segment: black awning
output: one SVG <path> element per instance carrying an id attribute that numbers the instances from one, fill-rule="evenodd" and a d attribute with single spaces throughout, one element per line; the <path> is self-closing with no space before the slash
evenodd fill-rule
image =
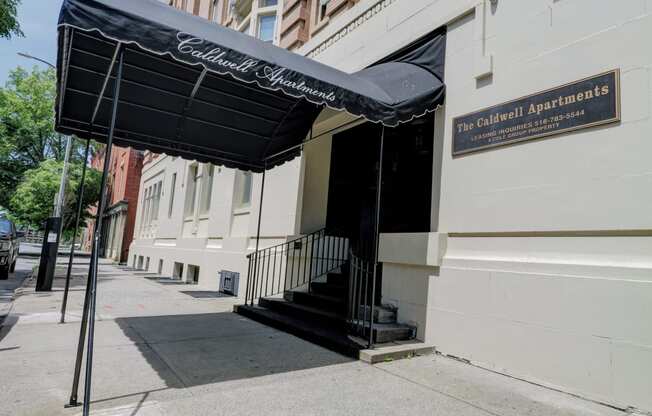
<path id="1" fill-rule="evenodd" d="M 445 32 L 440 32 L 411 52 L 353 74 L 348 74 L 286 50 L 173 8 L 157 0 L 64 0 L 59 21 L 58 90 L 56 129 L 61 133 L 87 136 L 92 123 L 94 139 L 104 142 L 108 133 L 113 86 L 115 74 L 105 83 L 105 78 L 121 46 L 124 53 L 124 68 L 114 140 L 116 144 L 254 171 L 279 164 L 296 156 L 299 150 L 295 147 L 305 139 L 315 119 L 324 107 L 345 111 L 388 126 L 394 126 L 433 110 L 444 101 L 445 89 L 443 79 Z"/>

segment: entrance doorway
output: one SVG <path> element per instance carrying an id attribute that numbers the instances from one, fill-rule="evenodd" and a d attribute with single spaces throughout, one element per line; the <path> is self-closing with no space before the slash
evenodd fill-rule
<path id="1" fill-rule="evenodd" d="M 357 255 L 370 259 L 374 258 L 376 194 L 381 127 L 371 123 L 366 123 L 333 136 L 327 215 L 327 229 L 350 239 L 351 245 Z M 380 222 L 379 229 L 381 233 L 430 232 L 431 214 L 434 130 L 434 114 L 430 114 L 394 128 L 386 128 L 385 132 Z"/>

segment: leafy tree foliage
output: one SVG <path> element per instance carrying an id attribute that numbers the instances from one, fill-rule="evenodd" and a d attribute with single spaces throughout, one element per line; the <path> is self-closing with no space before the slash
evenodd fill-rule
<path id="1" fill-rule="evenodd" d="M 13 36 L 23 36 L 21 29 L 16 17 L 18 5 L 20 4 L 20 0 L 0 0 L 0 38 L 5 38 L 9 39 Z"/>
<path id="2" fill-rule="evenodd" d="M 18 223 L 38 227 L 52 214 L 55 198 L 59 188 L 59 183 L 63 166 L 63 162 L 51 159 L 41 162 L 37 168 L 28 170 L 11 199 L 10 203 L 11 215 Z M 82 169 L 82 163 L 76 162 L 70 165 L 68 180 L 64 199 L 63 226 L 65 232 L 74 229 L 75 222 L 77 197 L 79 193 Z M 101 172 L 87 167 L 83 203 L 83 221 L 81 225 L 90 217 L 87 208 L 96 203 L 99 198 L 100 192 Z"/>
<path id="3" fill-rule="evenodd" d="M 56 76 L 54 70 L 35 67 L 29 72 L 19 67 L 11 72 L 5 88 L 0 88 L 0 206 L 8 206 L 12 195 L 16 189 L 26 171 L 39 167 L 41 162 L 49 159 L 64 160 L 66 137 L 55 132 L 54 127 L 54 105 L 56 94 Z M 72 155 L 72 161 L 82 162 L 84 143 L 77 142 Z"/>

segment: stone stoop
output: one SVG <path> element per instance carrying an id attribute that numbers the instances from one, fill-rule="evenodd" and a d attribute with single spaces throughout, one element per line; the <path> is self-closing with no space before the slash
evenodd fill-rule
<path id="1" fill-rule="evenodd" d="M 417 341 L 400 341 L 392 343 L 379 344 L 373 349 L 367 349 L 359 351 L 359 360 L 373 365 L 379 363 L 404 359 L 414 358 L 415 357 L 434 354 L 436 351 L 436 346 Z"/>
<path id="2" fill-rule="evenodd" d="M 235 309 L 238 313 L 265 324 L 295 335 L 346 355 L 359 358 L 358 351 L 368 344 L 352 341 L 348 335 L 349 323 L 346 316 L 348 292 L 348 268 L 344 267 L 340 272 L 330 273 L 325 278 L 310 283 L 310 291 L 290 290 L 284 292 L 282 297 L 273 297 L 261 298 L 256 306 L 241 305 Z M 397 323 L 397 310 L 389 306 L 374 307 L 373 316 L 374 320 L 373 337 L 375 343 L 385 345 L 389 343 L 412 340 L 416 335 L 416 327 Z M 360 311 L 360 323 L 369 321 L 372 311 L 368 308 Z M 369 328 L 362 331 L 368 337 Z"/>

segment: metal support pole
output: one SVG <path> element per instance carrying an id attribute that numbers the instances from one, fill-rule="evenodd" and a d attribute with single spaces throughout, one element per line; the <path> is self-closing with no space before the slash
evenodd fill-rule
<path id="1" fill-rule="evenodd" d="M 85 183 L 85 178 L 90 146 L 90 139 L 91 133 L 89 133 L 89 138 L 87 139 L 80 183 L 78 191 L 77 212 L 74 232 L 71 247 L 68 266 L 67 270 L 65 286 L 61 311 L 60 324 L 64 323 L 70 284 L 72 266 L 74 257 L 76 240 L 79 229 L 80 219 L 82 211 L 83 198 Z M 92 132 L 92 126 L 90 130 Z"/>
<path id="2" fill-rule="evenodd" d="M 78 401 L 78 391 L 85 341 L 88 321 L 92 279 L 91 278 L 93 259 L 98 248 L 92 243 L 91 259 L 89 267 L 89 276 L 87 282 L 79 337 L 73 381 L 69 403 L 64 407 L 75 407 L 81 405 Z M 106 89 L 118 57 L 122 55 L 122 45 L 118 44 L 108 68 L 102 88 L 93 112 L 89 126 L 93 127 L 101 102 L 104 97 Z M 103 196 L 105 183 L 104 182 L 100 190 Z M 99 223 L 96 215 L 95 228 L 97 229 Z M 105 159 L 105 168 L 109 162 Z M 116 79 L 116 87 L 118 82 Z M 114 103 L 118 100 L 114 100 Z"/>
<path id="3" fill-rule="evenodd" d="M 376 281 L 378 268 L 379 248 L 379 227 L 380 223 L 381 201 L 383 167 L 385 127 L 383 124 L 380 139 L 379 162 L 379 167 L 377 180 L 376 205 L 375 232 L 375 248 L 373 268 L 373 272 L 372 291 L 370 305 L 370 323 L 369 348 L 372 348 L 373 344 L 374 311 L 375 303 Z"/>
<path id="4" fill-rule="evenodd" d="M 265 163 L 262 178 L 260 198 L 258 218 L 257 231 L 256 243 L 255 252 L 255 263 L 254 270 L 257 270 L 258 264 L 258 254 L 260 239 L 261 226 L 262 214 L 263 200 L 265 184 L 266 174 L 266 161 Z M 256 272 L 253 284 L 254 292 L 255 295 L 255 292 L 257 276 Z M 251 306 L 253 306 L 254 302 L 254 297 L 252 295 Z"/>
<path id="5" fill-rule="evenodd" d="M 65 196 L 66 180 L 68 175 L 69 165 L 69 161 L 72 148 L 72 136 L 68 136 L 66 142 L 63 171 L 61 176 L 58 196 L 57 201 L 55 205 L 53 217 L 63 217 L 63 205 L 65 200 Z M 62 224 L 63 227 L 63 221 Z"/>
<path id="6" fill-rule="evenodd" d="M 89 416 L 91 391 L 94 338 L 96 302 L 97 294 L 97 276 L 99 256 L 99 246 L 102 234 L 102 219 L 106 205 L 107 194 L 103 191 L 106 187 L 110 162 L 112 146 L 117 114 L 123 70 L 124 52 L 121 47 L 118 60 L 117 74 L 114 91 L 110 125 L 107 139 L 103 171 L 101 183 L 101 188 L 102 192 L 97 211 L 93 242 L 94 247 L 91 259 L 91 264 L 89 276 L 90 284 L 90 300 L 88 318 L 88 339 L 86 355 L 87 355 L 86 364 L 84 393 L 83 410 L 83 416 Z"/>
<path id="7" fill-rule="evenodd" d="M 76 407 L 80 405 L 78 401 L 78 390 L 83 354 L 85 343 L 86 332 L 89 302 L 90 302 L 90 289 L 91 280 L 87 278 L 87 284 L 85 294 L 83 310 L 77 351 L 73 382 L 70 399 L 68 404 L 64 407 Z M 91 259 L 93 258 L 95 247 L 93 247 L 92 250 Z M 90 267 L 89 269 L 89 275 L 90 273 Z"/>

